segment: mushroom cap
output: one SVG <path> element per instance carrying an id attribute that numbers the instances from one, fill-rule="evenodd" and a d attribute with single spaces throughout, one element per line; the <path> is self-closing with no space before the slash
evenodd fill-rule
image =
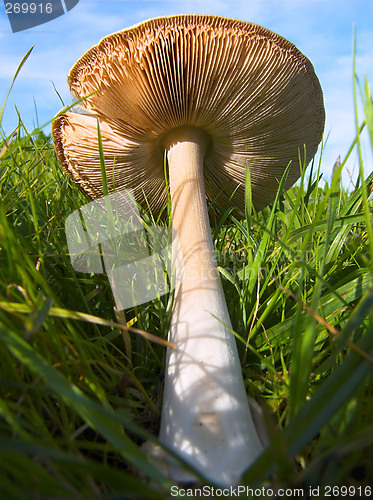
<path id="1" fill-rule="evenodd" d="M 176 15 L 149 20 L 106 37 L 84 54 L 69 72 L 68 81 L 70 89 L 77 99 L 86 98 L 80 103 L 81 113 L 68 111 L 54 119 L 52 131 L 58 159 L 64 169 L 91 199 L 103 196 L 102 182 L 97 135 L 97 118 L 100 124 L 109 190 L 132 189 L 138 202 L 158 213 L 167 202 L 162 137 L 173 128 L 188 126 L 201 128 L 210 136 L 211 142 L 204 160 L 204 176 L 207 197 L 224 207 L 229 203 L 243 208 L 246 169 L 249 165 L 254 205 L 258 210 L 274 200 L 284 169 L 292 162 L 286 186 L 290 187 L 300 176 L 300 162 L 309 162 L 315 154 L 322 137 L 325 119 L 322 90 L 311 63 L 294 45 L 282 37 L 256 24 L 209 15 Z"/>

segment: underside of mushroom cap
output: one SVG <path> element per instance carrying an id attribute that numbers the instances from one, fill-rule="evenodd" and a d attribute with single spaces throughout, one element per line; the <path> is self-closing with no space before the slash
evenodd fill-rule
<path id="1" fill-rule="evenodd" d="M 313 157 L 322 138 L 325 116 L 321 87 L 310 62 L 294 45 L 278 35 L 255 24 L 213 16 L 195 15 L 180 15 L 153 19 L 107 37 L 92 48 L 75 64 L 68 77 L 69 88 L 78 99 L 91 95 L 81 103 L 88 115 L 68 112 L 56 119 L 53 124 L 53 135 L 59 160 L 67 172 L 92 199 L 103 195 L 97 136 L 97 117 L 100 123 L 110 190 L 132 187 L 138 201 L 143 204 L 149 203 L 152 210 L 157 213 L 167 201 L 164 179 L 164 157 L 159 139 L 175 127 L 190 126 L 201 128 L 210 136 L 211 144 L 204 160 L 204 173 L 207 196 L 224 206 L 234 193 L 231 203 L 243 208 L 246 167 L 250 169 L 254 205 L 258 210 L 274 199 L 281 177 L 288 163 L 292 163 L 286 186 L 290 187 L 300 176 L 299 159 L 303 162 L 305 149 L 307 162 Z"/>

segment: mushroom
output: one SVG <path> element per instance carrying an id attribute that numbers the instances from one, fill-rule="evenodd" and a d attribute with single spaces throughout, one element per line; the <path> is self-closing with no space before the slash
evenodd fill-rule
<path id="1" fill-rule="evenodd" d="M 81 102 L 85 113 L 65 112 L 53 121 L 53 136 L 58 159 L 64 169 L 90 198 L 103 197 L 97 134 L 97 118 L 100 124 L 109 190 L 132 189 L 137 200 L 157 214 L 168 201 L 164 176 L 164 153 L 167 157 L 172 214 L 172 227 L 177 231 L 183 254 L 184 278 L 176 290 L 169 339 L 177 348 L 168 350 L 159 441 L 181 456 L 209 480 L 226 485 L 237 483 L 242 473 L 261 453 L 263 446 L 254 425 L 243 381 L 240 362 L 214 253 L 206 198 L 219 201 L 220 206 L 244 206 L 245 168 L 250 167 L 253 203 L 258 210 L 273 201 L 282 175 L 290 161 L 291 165 L 285 187 L 289 188 L 300 176 L 300 164 L 307 163 L 314 156 L 322 137 L 325 118 L 322 91 L 311 63 L 293 44 L 273 32 L 251 23 L 208 15 L 177 15 L 152 19 L 106 37 L 93 47 L 74 65 L 68 77 L 69 87 L 78 100 L 89 96 Z M 177 481 L 191 480 L 194 476 L 170 464 L 169 473 Z"/>

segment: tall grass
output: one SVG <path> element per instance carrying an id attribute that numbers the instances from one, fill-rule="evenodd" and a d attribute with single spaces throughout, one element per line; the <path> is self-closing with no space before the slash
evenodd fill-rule
<path id="1" fill-rule="evenodd" d="M 19 117 L 19 128 L 8 135 L 2 131 L 0 150 L 0 496 L 7 499 L 122 498 L 168 498 L 171 484 L 148 459 L 140 447 L 147 440 L 156 441 L 159 423 L 166 347 L 126 328 L 133 327 L 166 339 L 172 303 L 169 295 L 119 314 L 113 307 L 114 299 L 106 276 L 74 272 L 69 258 L 63 225 L 68 215 L 87 202 L 76 186 L 65 177 L 57 163 L 50 137 L 40 129 L 28 133 Z M 285 193 L 281 191 L 275 203 L 257 214 L 250 205 L 250 188 L 247 189 L 247 211 L 241 214 L 229 208 L 215 219 L 213 237 L 223 284 L 237 341 L 248 394 L 261 405 L 270 443 L 263 455 L 246 473 L 242 482 L 250 487 L 303 488 L 305 495 L 310 487 L 349 486 L 363 494 L 373 475 L 372 371 L 373 355 L 373 272 L 372 200 L 373 173 L 365 178 L 361 155 L 357 187 L 346 190 L 340 180 L 347 157 L 360 142 L 361 125 L 357 120 L 357 133 L 344 159 L 336 163 L 330 183 L 321 183 L 322 162 L 314 164 L 308 177 L 304 172 L 298 185 Z M 363 125 L 368 128 L 373 147 L 373 107 L 368 82 L 360 89 L 366 116 Z M 143 211 L 142 216 L 147 224 L 162 224 Z"/>

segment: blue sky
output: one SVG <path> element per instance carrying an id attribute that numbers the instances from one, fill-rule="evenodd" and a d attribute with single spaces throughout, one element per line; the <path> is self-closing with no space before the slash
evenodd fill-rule
<path id="1" fill-rule="evenodd" d="M 356 25 L 357 43 L 357 72 L 362 82 L 366 75 L 373 86 L 373 0 L 205 0 L 201 1 L 173 0 L 80 0 L 78 5 L 61 17 L 41 26 L 13 34 L 5 12 L 4 2 L 0 2 L 0 104 L 4 99 L 18 64 L 31 46 L 36 46 L 18 77 L 8 101 L 3 121 L 3 128 L 8 135 L 17 124 L 16 105 L 27 127 L 31 130 L 36 123 L 34 100 L 37 108 L 39 124 L 47 122 L 60 110 L 61 104 L 53 86 L 52 81 L 67 105 L 71 100 L 66 82 L 66 75 L 77 59 L 89 48 L 106 35 L 152 17 L 180 13 L 203 13 L 220 15 L 254 22 L 278 33 L 293 42 L 313 63 L 323 89 L 327 116 L 326 133 L 328 140 L 322 163 L 324 175 L 329 176 L 334 162 L 338 155 L 344 156 L 353 140 L 355 127 L 353 110 L 352 77 L 352 52 L 353 26 Z M 363 136 L 363 153 L 366 171 L 372 171 L 372 156 L 367 136 Z M 356 154 L 348 163 L 348 170 L 356 177 Z M 348 182 L 347 171 L 344 180 Z"/>

